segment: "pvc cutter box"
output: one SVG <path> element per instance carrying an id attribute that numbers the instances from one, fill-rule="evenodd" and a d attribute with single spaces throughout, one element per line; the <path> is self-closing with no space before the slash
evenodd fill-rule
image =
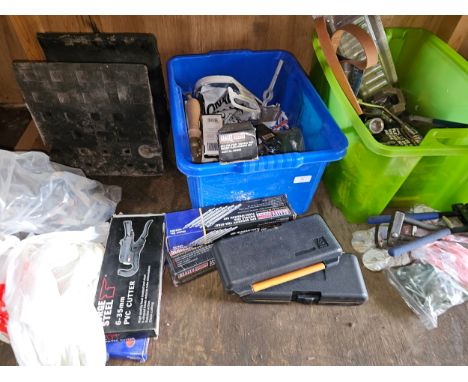
<path id="1" fill-rule="evenodd" d="M 320 215 L 317 214 L 283 224 L 276 228 L 227 238 L 214 244 L 214 254 L 219 274 L 226 290 L 237 294 L 242 297 L 338 264 L 342 252 L 342 248 Z"/>
<path id="2" fill-rule="evenodd" d="M 164 215 L 114 215 L 112 219 L 95 298 L 95 305 L 104 327 L 104 331 L 107 341 L 130 338 L 157 337 L 159 325 L 159 310 L 161 297 L 164 242 Z"/>
<path id="3" fill-rule="evenodd" d="M 342 254 L 338 265 L 334 266 L 313 274 L 242 297 L 242 301 L 254 303 L 285 303 L 294 302 L 306 304 L 328 304 L 351 305 L 358 305 L 367 301 L 368 295 L 362 274 L 356 256 L 349 254 Z"/>

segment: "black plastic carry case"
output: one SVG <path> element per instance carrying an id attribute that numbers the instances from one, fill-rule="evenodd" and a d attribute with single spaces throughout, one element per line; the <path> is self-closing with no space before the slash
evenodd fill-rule
<path id="1" fill-rule="evenodd" d="M 349 254 L 343 254 L 338 265 L 328 268 L 324 270 L 265 290 L 242 297 L 242 301 L 254 303 L 283 303 L 296 302 L 306 304 L 328 304 L 351 305 L 358 305 L 367 301 L 368 295 L 364 280 L 356 256 Z"/>
<path id="2" fill-rule="evenodd" d="M 313 265 L 323 263 L 327 268 L 337 264 L 342 253 L 342 248 L 321 216 L 317 214 L 294 221 L 285 223 L 278 227 L 258 232 L 248 233 L 224 239 L 214 244 L 214 254 L 218 271 L 225 288 L 228 292 L 235 293 L 242 297 L 253 293 L 253 285 L 259 282 Z"/>

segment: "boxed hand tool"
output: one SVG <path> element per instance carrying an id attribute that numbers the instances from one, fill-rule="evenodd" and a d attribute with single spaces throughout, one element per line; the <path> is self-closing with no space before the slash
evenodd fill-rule
<path id="1" fill-rule="evenodd" d="M 241 236 L 235 236 L 216 242 L 214 246 L 214 253 L 218 271 L 226 290 L 237 294 L 241 297 L 299 278 L 338 264 L 342 252 L 342 248 L 320 215 L 315 214 L 307 217 L 283 224 L 278 227 L 254 233 L 247 233 Z"/>
<path id="2" fill-rule="evenodd" d="M 219 154 L 219 159 L 220 163 L 225 163 L 258 159 L 258 150 L 257 145 L 256 130 L 251 122 L 242 122 L 240 123 L 224 125 L 218 132 Z"/>
<path id="3" fill-rule="evenodd" d="M 112 219 L 95 299 L 95 306 L 102 320 L 107 340 L 125 339 L 130 337 L 137 338 L 158 336 L 160 301 L 161 297 L 164 241 L 164 215 L 114 215 Z"/>
<path id="4" fill-rule="evenodd" d="M 192 280 L 215 269 L 215 262 L 212 248 L 214 244 L 209 244 L 194 248 L 193 248 L 187 252 L 181 253 L 177 255 L 171 256 L 166 251 L 166 258 L 173 283 L 175 286 Z"/>
<path id="5" fill-rule="evenodd" d="M 266 228 L 291 220 L 295 219 L 296 214 L 291 208 L 285 195 L 261 198 L 214 206 L 169 213 L 166 214 L 166 244 L 171 257 L 180 253 L 186 252 L 194 247 L 209 244 L 222 237 L 248 231 Z"/>
<path id="6" fill-rule="evenodd" d="M 367 291 L 357 258 L 353 255 L 349 254 L 343 254 L 340 259 L 339 264 L 335 266 L 327 268 L 319 272 L 303 277 L 242 297 L 242 301 L 256 303 L 285 303 L 294 302 L 306 304 L 328 304 L 351 305 L 358 305 L 367 301 L 368 297 Z"/>
<path id="7" fill-rule="evenodd" d="M 127 338 L 129 339 L 107 342 L 106 345 L 107 355 L 108 359 L 126 359 L 138 361 L 142 363 L 147 361 L 148 355 L 148 350 L 150 338 L 141 338 L 137 339 L 133 338 Z"/>

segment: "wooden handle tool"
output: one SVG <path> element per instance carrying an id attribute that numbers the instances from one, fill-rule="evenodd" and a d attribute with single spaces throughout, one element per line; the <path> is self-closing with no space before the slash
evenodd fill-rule
<path id="1" fill-rule="evenodd" d="M 318 263 L 313 265 L 303 268 L 278 276 L 268 279 L 252 284 L 252 291 L 255 293 L 269 288 L 301 277 L 306 276 L 319 271 L 325 269 L 325 263 Z"/>
<path id="2" fill-rule="evenodd" d="M 190 146 L 191 153 L 193 161 L 200 163 L 202 159 L 202 134 L 200 126 L 201 107 L 199 101 L 195 99 L 190 95 L 188 95 L 187 98 L 186 110 L 188 123 L 188 131 Z"/>

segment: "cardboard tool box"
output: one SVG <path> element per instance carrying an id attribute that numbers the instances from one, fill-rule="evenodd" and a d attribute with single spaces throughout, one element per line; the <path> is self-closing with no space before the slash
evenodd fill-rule
<path id="1" fill-rule="evenodd" d="M 114 215 L 112 219 L 95 298 L 95 306 L 102 320 L 107 340 L 134 338 L 157 337 L 159 326 L 159 313 L 162 285 L 164 237 L 164 215 L 149 215 Z"/>
<path id="2" fill-rule="evenodd" d="M 175 286 L 192 280 L 215 269 L 215 262 L 213 254 L 213 244 L 210 244 L 194 248 L 191 250 L 171 257 L 166 250 L 166 259 L 173 283 Z"/>
<path id="3" fill-rule="evenodd" d="M 166 239 L 167 247 L 170 256 L 189 251 L 198 246 L 209 244 L 222 237 L 269 227 L 291 220 L 295 219 L 296 213 L 290 208 L 286 195 L 281 195 L 237 202 L 183 211 L 166 213 Z"/>
<path id="4" fill-rule="evenodd" d="M 215 243 L 214 248 L 214 256 L 221 279 L 227 291 L 235 293 L 242 297 L 324 269 L 338 264 L 342 252 L 342 248 L 320 215 L 315 214 L 295 221 L 285 223 L 278 227 L 258 232 L 227 238 Z"/>
<path id="5" fill-rule="evenodd" d="M 219 154 L 219 163 L 227 163 L 241 161 L 254 160 L 258 159 L 258 151 L 256 134 L 256 130 L 251 122 L 240 122 L 242 123 L 228 124 L 223 126 L 218 132 Z"/>
<path id="6" fill-rule="evenodd" d="M 242 297 L 242 301 L 256 303 L 285 303 L 294 302 L 306 304 L 327 304 L 350 305 L 358 305 L 367 301 L 368 295 L 362 274 L 356 256 L 349 254 L 343 254 L 340 259 L 339 264 L 316 273 L 279 285 Z"/>

